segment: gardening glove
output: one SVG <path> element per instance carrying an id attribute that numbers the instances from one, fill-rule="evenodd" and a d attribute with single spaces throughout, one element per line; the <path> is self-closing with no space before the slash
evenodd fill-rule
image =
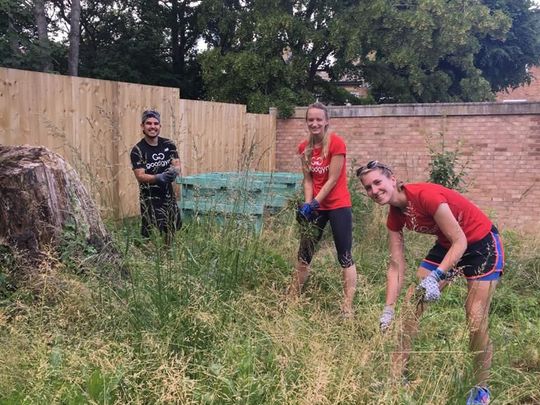
<path id="1" fill-rule="evenodd" d="M 173 182 L 177 176 L 178 173 L 176 168 L 172 167 L 169 167 L 166 171 L 155 175 L 156 178 L 156 182 L 159 183 L 164 184 Z"/>
<path id="2" fill-rule="evenodd" d="M 174 166 L 169 166 L 165 172 L 167 175 L 167 179 L 171 184 L 176 178 L 177 175 L 178 177 L 178 168 Z"/>
<path id="3" fill-rule="evenodd" d="M 384 332 L 389 328 L 394 316 L 394 309 L 393 307 L 389 305 L 385 305 L 384 309 L 381 316 L 379 320 L 380 324 L 380 332 Z"/>
<path id="4" fill-rule="evenodd" d="M 301 206 L 299 207 L 298 212 L 298 217 L 304 220 L 309 222 L 313 220 L 315 211 L 320 207 L 320 206 L 319 202 L 315 199 L 314 199 L 309 203 L 305 203 Z"/>
<path id="5" fill-rule="evenodd" d="M 426 277 L 420 282 L 416 290 L 422 292 L 423 292 L 423 302 L 432 302 L 437 301 L 440 297 L 441 293 L 439 287 L 439 282 L 445 278 L 445 273 L 441 269 L 437 268 L 437 269 L 433 271 Z"/>

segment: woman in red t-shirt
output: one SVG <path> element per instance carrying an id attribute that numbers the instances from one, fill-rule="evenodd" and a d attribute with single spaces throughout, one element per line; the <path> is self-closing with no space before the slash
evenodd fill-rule
<path id="1" fill-rule="evenodd" d="M 398 377 L 405 371 L 412 344 L 411 338 L 416 335 L 419 319 L 424 309 L 424 303 L 439 300 L 441 290 L 456 275 L 463 274 L 467 280 L 468 292 L 465 307 L 470 333 L 470 349 L 475 352 L 474 365 L 476 385 L 470 392 L 467 404 L 488 403 L 490 394 L 487 385 L 493 350 L 488 333 L 488 316 L 491 299 L 504 265 L 504 252 L 498 232 L 489 219 L 478 207 L 456 191 L 432 183 L 405 184 L 398 182 L 391 169 L 386 165 L 377 161 L 371 161 L 366 165 L 356 171 L 369 197 L 379 204 L 390 206 L 387 222 L 389 238 L 390 261 L 387 274 L 386 303 L 380 321 L 381 330 L 385 330 L 390 326 L 394 313 L 394 307 L 403 283 L 405 269 L 403 227 L 417 232 L 437 235 L 437 241 L 420 265 L 417 274 L 420 281 L 416 288 L 410 287 L 406 296 L 407 301 L 415 295 L 419 299 L 413 319 L 404 321 L 405 328 L 399 341 L 402 346 L 395 356 L 393 364 L 394 377 Z"/>
<path id="2" fill-rule="evenodd" d="M 337 134 L 328 132 L 329 120 L 327 108 L 322 103 L 316 103 L 309 106 L 306 113 L 306 121 L 309 134 L 308 138 L 299 144 L 298 149 L 302 165 L 304 178 L 303 182 L 304 202 L 298 209 L 297 217 L 300 222 L 309 224 L 308 231 L 302 233 L 298 254 L 298 258 L 290 291 L 294 294 L 298 294 L 309 277 L 310 265 L 317 244 L 320 240 L 327 222 L 330 222 L 339 262 L 343 270 L 344 298 L 341 308 L 343 316 L 348 317 L 353 314 L 352 304 L 356 288 L 357 275 L 352 253 L 352 217 L 351 200 L 347 185 L 346 164 L 346 145 Z"/>

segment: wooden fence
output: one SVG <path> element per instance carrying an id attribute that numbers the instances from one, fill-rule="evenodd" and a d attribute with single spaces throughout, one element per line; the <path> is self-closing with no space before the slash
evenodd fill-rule
<path id="1" fill-rule="evenodd" d="M 203 101 L 180 100 L 181 120 L 183 124 L 181 138 L 183 156 L 181 158 L 185 172 L 190 174 L 214 171 L 227 171 L 244 170 L 251 168 L 263 171 L 272 171 L 274 167 L 274 158 L 276 119 L 274 115 L 251 114 L 246 113 L 246 105 L 229 104 Z"/>
<path id="2" fill-rule="evenodd" d="M 275 115 L 247 114 L 245 106 L 200 101 L 180 100 L 179 89 L 65 76 L 3 68 L 0 69 L 0 145 L 38 145 L 47 147 L 65 157 L 78 172 L 99 206 L 104 217 L 121 218 L 138 214 L 138 186 L 131 169 L 129 155 L 132 146 L 141 138 L 140 117 L 142 111 L 149 108 L 159 110 L 162 116 L 162 135 L 175 141 L 178 146 L 184 175 L 212 171 L 227 171 L 239 169 L 274 170 L 274 152 L 276 120 Z"/>

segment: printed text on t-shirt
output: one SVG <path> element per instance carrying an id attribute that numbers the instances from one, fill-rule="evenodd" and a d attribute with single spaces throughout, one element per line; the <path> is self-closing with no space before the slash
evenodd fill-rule
<path id="1" fill-rule="evenodd" d="M 323 174 L 329 171 L 329 165 L 323 166 L 324 162 L 322 157 L 312 157 L 310 171 L 313 172 L 320 174 Z"/>

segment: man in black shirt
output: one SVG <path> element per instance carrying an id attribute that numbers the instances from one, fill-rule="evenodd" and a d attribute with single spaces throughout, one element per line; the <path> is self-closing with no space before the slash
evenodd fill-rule
<path id="1" fill-rule="evenodd" d="M 144 137 L 132 148 L 130 156 L 135 177 L 139 183 L 141 216 L 142 221 L 141 232 L 144 237 L 148 237 L 152 232 L 152 228 L 156 228 L 165 237 L 166 243 L 170 244 L 175 231 L 182 226 L 180 213 L 176 202 L 176 198 L 172 183 L 180 172 L 180 162 L 176 146 L 171 140 L 159 136 L 161 128 L 160 115 L 157 111 L 149 110 L 143 112 L 141 126 Z"/>

